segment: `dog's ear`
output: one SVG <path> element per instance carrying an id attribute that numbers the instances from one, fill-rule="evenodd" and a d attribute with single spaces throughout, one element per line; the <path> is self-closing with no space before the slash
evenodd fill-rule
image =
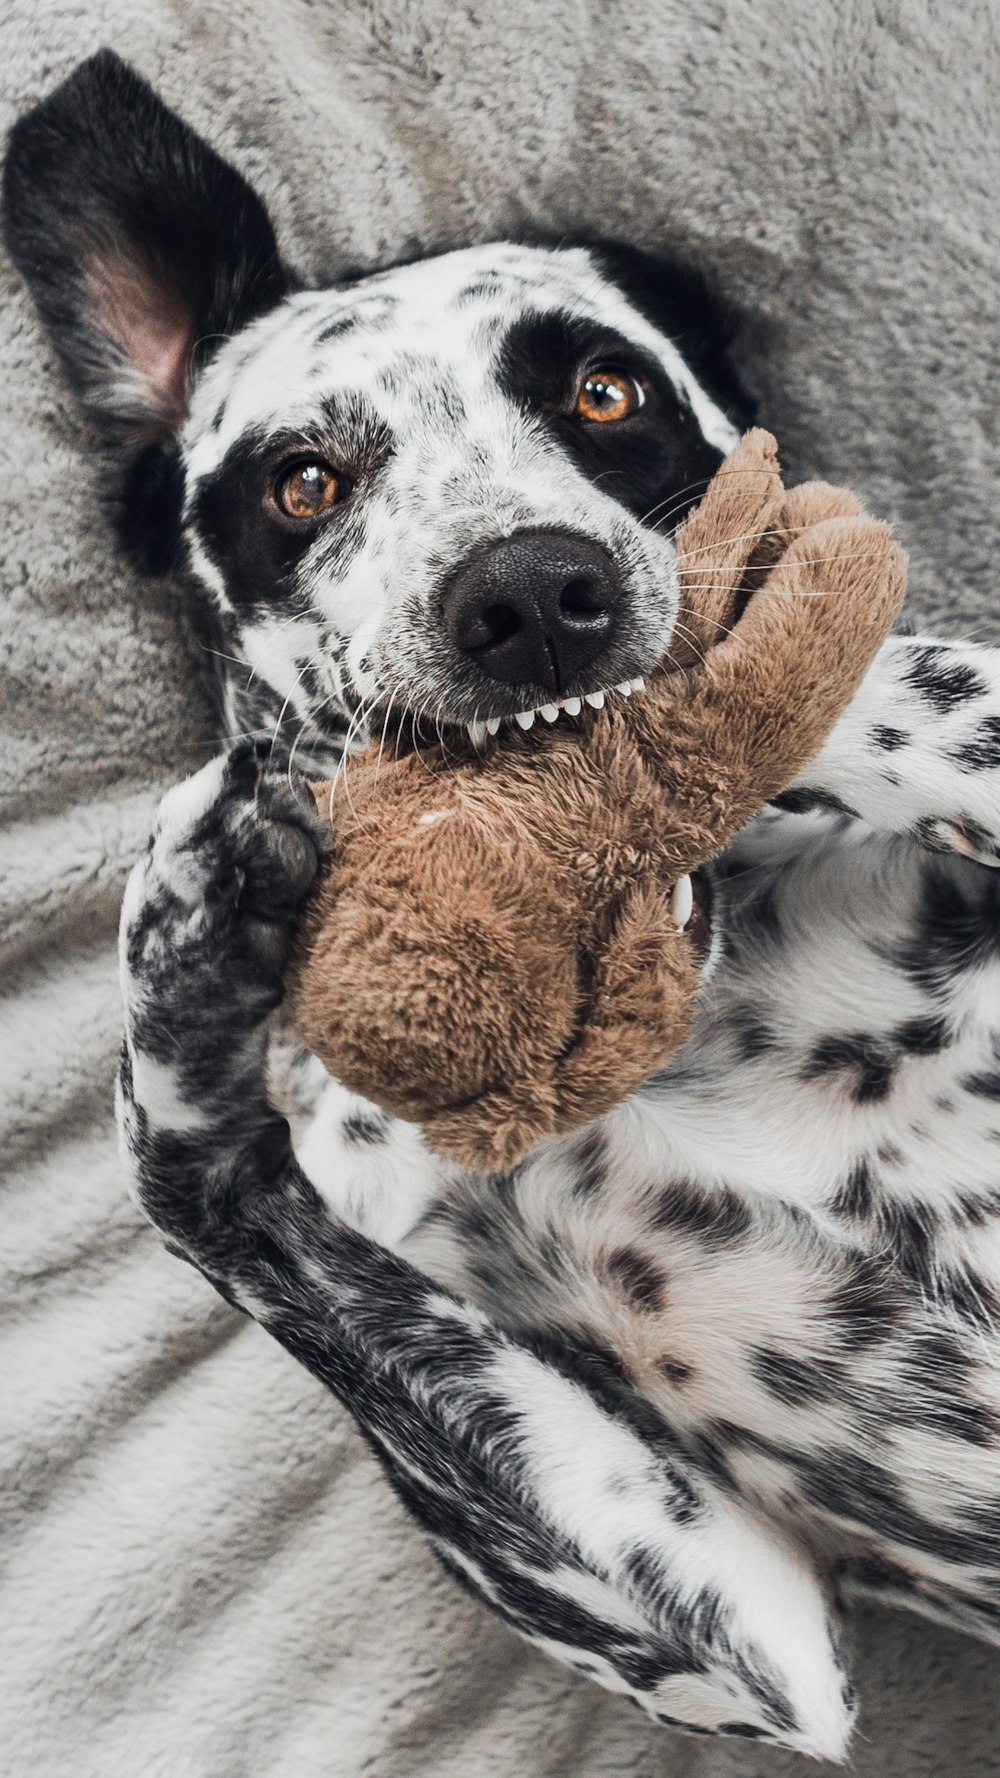
<path id="1" fill-rule="evenodd" d="M 740 384 L 729 354 L 739 316 L 710 289 L 703 273 L 664 255 L 605 240 L 584 240 L 606 275 L 658 330 L 672 340 L 705 389 L 741 433 L 756 421 L 755 405 Z"/>
<path id="2" fill-rule="evenodd" d="M 104 50 L 78 67 L 66 82 L 14 125 L 4 170 L 3 209 L 7 245 L 29 287 L 80 403 L 96 423 L 126 530 L 142 533 L 148 515 L 135 513 L 136 503 L 151 499 L 157 511 L 168 505 L 176 436 L 185 419 L 192 377 L 220 340 L 279 301 L 291 286 L 266 209 L 244 179 L 165 106 L 146 83 L 113 53 Z"/>

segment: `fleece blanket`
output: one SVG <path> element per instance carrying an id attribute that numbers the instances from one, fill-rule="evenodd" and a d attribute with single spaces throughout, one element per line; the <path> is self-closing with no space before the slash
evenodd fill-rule
<path id="1" fill-rule="evenodd" d="M 794 1778 L 802 1762 L 751 1747 L 671 1736 L 519 1643 L 440 1573 L 348 1422 L 304 1373 L 158 1245 L 127 1202 L 116 1156 L 110 1100 L 119 1021 L 113 937 L 122 885 L 163 787 L 207 757 L 212 745 L 196 653 L 178 591 L 126 573 L 95 505 L 91 445 L 61 386 L 24 294 L 5 266 L 2 329 L 3 582 L 2 1153 L 0 1767 L 15 1778 L 621 1778 Z M 912 616 L 946 632 L 991 635 L 1000 490 L 989 425 L 996 386 L 997 173 L 986 0 L 619 0 L 137 0 L 7 0 L 0 46 L 4 123 L 102 43 L 116 47 L 257 184 L 271 205 L 286 252 L 313 277 L 519 229 L 590 229 L 696 260 L 740 314 L 734 357 L 791 471 L 853 480 L 875 511 L 894 520 L 912 553 Z M 863 1614 L 856 1659 L 866 1703 L 852 1768 L 859 1778 L 947 1778 L 1000 1771 L 998 1654 L 913 1621 Z"/>

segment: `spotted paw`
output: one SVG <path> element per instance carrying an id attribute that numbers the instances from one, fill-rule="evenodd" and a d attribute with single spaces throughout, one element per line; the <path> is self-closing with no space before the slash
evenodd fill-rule
<path id="1" fill-rule="evenodd" d="M 170 1101 L 176 1117 L 237 1084 L 250 1059 L 240 1045 L 262 1030 L 281 997 L 282 975 L 293 941 L 296 924 L 319 864 L 324 838 L 308 792 L 271 765 L 268 748 L 245 745 L 214 761 L 169 793 L 163 801 L 147 854 L 132 873 L 122 909 L 121 948 L 127 1046 L 132 1055 L 136 1100 L 142 1102 L 141 1079 L 156 1081 L 157 1097 Z"/>

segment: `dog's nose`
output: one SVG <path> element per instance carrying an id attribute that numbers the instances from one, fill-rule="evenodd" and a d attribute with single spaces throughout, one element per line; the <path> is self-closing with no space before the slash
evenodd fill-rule
<path id="1" fill-rule="evenodd" d="M 613 634 L 622 597 L 621 579 L 609 554 L 598 544 L 567 532 L 524 531 L 497 542 L 473 557 L 454 578 L 444 600 L 444 622 L 455 645 L 493 679 L 509 684 L 535 684 L 557 693 L 572 685 L 608 644 Z"/>

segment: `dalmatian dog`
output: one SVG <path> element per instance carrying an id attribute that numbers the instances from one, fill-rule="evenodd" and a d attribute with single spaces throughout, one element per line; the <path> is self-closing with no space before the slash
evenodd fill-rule
<path id="1" fill-rule="evenodd" d="M 841 1758 L 854 1714 L 844 1607 L 861 1591 L 998 1640 L 1000 1604 L 1000 650 L 893 636 L 815 763 L 712 870 L 713 944 L 692 1039 L 618 1113 L 543 1145 L 510 1176 L 473 1177 L 434 1159 L 419 1135 L 303 1065 L 316 1112 L 294 1147 L 272 1050 L 283 968 L 324 845 L 303 786 L 402 711 L 430 732 L 571 719 L 582 702 L 631 693 L 682 626 L 671 532 L 737 435 L 699 347 L 698 300 L 632 254 L 500 244 L 457 251 L 313 291 L 284 266 L 268 217 L 251 190 L 114 56 L 91 60 L 14 128 L 5 174 L 6 235 L 76 392 L 94 421 L 123 543 L 150 570 L 185 562 L 215 647 L 228 751 L 169 794 L 125 897 L 120 944 L 126 1027 L 118 1091 L 123 1153 L 135 1196 L 172 1248 L 279 1341 L 350 1409 L 396 1489 L 456 1578 L 541 1648 L 631 1699 L 659 1722 Z"/>

